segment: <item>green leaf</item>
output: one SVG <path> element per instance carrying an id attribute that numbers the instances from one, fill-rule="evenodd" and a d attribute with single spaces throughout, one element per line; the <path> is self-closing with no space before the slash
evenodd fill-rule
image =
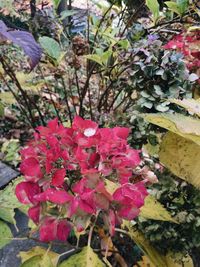
<path id="1" fill-rule="evenodd" d="M 126 39 L 118 41 L 118 45 L 122 47 L 123 49 L 127 50 L 130 46 L 130 44 L 128 40 Z"/>
<path id="2" fill-rule="evenodd" d="M 139 216 L 149 219 L 157 220 L 174 222 L 177 223 L 175 219 L 173 219 L 170 213 L 164 208 L 162 204 L 157 201 L 154 196 L 150 195 L 149 195 L 145 198 L 145 202 L 144 206 L 140 209 L 140 213 Z"/>
<path id="3" fill-rule="evenodd" d="M 103 64 L 104 65 L 106 66 L 108 64 L 108 60 L 109 60 L 112 54 L 112 51 L 108 50 L 109 51 L 104 52 L 101 56 Z"/>
<path id="4" fill-rule="evenodd" d="M 95 62 L 102 66 L 103 66 L 103 61 L 101 56 L 96 54 L 92 54 L 84 56 L 86 57 L 86 58 Z"/>
<path id="5" fill-rule="evenodd" d="M 171 11 L 181 16 L 188 10 L 189 5 L 189 1 L 187 0 L 177 0 L 176 3 L 172 1 L 166 1 L 165 3 Z"/>
<path id="6" fill-rule="evenodd" d="M 0 249 L 6 245 L 11 242 L 12 238 L 12 234 L 10 229 L 7 224 L 1 221 L 0 222 Z"/>
<path id="7" fill-rule="evenodd" d="M 61 50 L 60 46 L 58 42 L 52 38 L 45 36 L 39 38 L 39 41 L 42 47 L 47 54 L 49 56 L 54 59 L 58 61 L 61 56 Z"/>
<path id="8" fill-rule="evenodd" d="M 182 15 L 188 10 L 189 5 L 189 1 L 187 0 L 177 0 L 177 2 L 181 16 Z"/>
<path id="9" fill-rule="evenodd" d="M 1 148 L 1 151 L 4 155 L 3 160 L 6 162 L 12 162 L 12 164 L 17 165 L 20 159 L 19 153 L 18 152 L 20 148 L 19 140 L 17 139 L 9 139 L 11 140 L 6 140 L 3 144 Z"/>
<path id="10" fill-rule="evenodd" d="M 96 253 L 94 253 L 94 252 L 90 246 L 87 246 L 83 248 L 81 252 L 76 254 L 72 256 L 67 260 L 63 262 L 58 266 L 60 267 L 105 267 L 105 265 L 98 257 Z"/>
<path id="11" fill-rule="evenodd" d="M 165 3 L 171 11 L 179 15 L 181 15 L 181 14 L 178 4 L 172 1 L 166 1 Z"/>
<path id="12" fill-rule="evenodd" d="M 176 175 L 190 183 L 199 188 L 200 186 L 200 147 L 190 140 L 188 140 L 176 134 L 169 132 L 165 136 L 161 144 L 159 156 L 162 163 L 171 171 Z"/>
<path id="13" fill-rule="evenodd" d="M 179 135 L 200 145 L 200 120 L 199 120 L 179 114 L 147 114 L 143 115 L 144 119 L 151 123 L 166 129 Z"/>
<path id="14" fill-rule="evenodd" d="M 196 99 L 198 100 L 192 99 L 185 99 L 181 100 L 177 99 L 170 99 L 168 100 L 172 103 L 174 103 L 186 109 L 187 111 L 200 117 L 200 100 Z"/>
<path id="15" fill-rule="evenodd" d="M 109 8 L 110 8 L 111 4 L 111 3 L 108 2 L 110 1 L 106 1 L 102 0 L 104 1 L 100 0 L 102 1 L 95 0 L 91 0 L 91 2 L 92 2 L 96 5 L 98 5 L 96 6 L 104 12 L 102 13 L 106 13 Z"/>
<path id="16" fill-rule="evenodd" d="M 153 103 L 151 102 L 145 101 L 142 105 L 142 106 L 147 108 L 150 109 L 153 107 Z"/>
<path id="17" fill-rule="evenodd" d="M 159 16 L 159 4 L 157 0 L 146 0 L 146 4 L 148 8 L 149 8 L 153 15 L 153 18 L 155 24 L 157 20 L 158 20 Z"/>
<path id="18" fill-rule="evenodd" d="M 53 0 L 53 4 L 55 9 L 57 9 L 61 1 L 62 0 Z"/>
<path id="19" fill-rule="evenodd" d="M 60 20 L 64 20 L 66 18 L 74 15 L 78 13 L 78 11 L 72 10 L 66 10 L 62 12 L 61 12 L 60 16 L 61 14 Z"/>
<path id="20" fill-rule="evenodd" d="M 16 224 L 16 222 L 14 218 L 15 214 L 14 209 L 12 209 L 2 208 L 0 205 L 0 218 L 5 221 L 13 224 Z"/>
<path id="21" fill-rule="evenodd" d="M 0 218 L 11 223 L 16 223 L 14 217 L 15 214 L 14 209 L 17 208 L 24 212 L 26 211 L 28 207 L 24 205 L 19 202 L 15 195 L 15 188 L 18 183 L 22 181 L 22 178 L 20 177 L 16 179 L 15 178 L 14 182 L 11 182 L 5 189 L 0 191 Z"/>

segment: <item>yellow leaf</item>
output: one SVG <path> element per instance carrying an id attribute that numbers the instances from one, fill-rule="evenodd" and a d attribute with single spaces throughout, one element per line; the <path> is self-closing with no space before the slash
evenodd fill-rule
<path id="1" fill-rule="evenodd" d="M 200 120 L 184 116 L 185 115 L 177 114 L 145 114 L 144 117 L 147 121 L 151 123 L 166 129 L 185 138 L 194 142 L 200 145 Z"/>
<path id="2" fill-rule="evenodd" d="M 41 258 L 40 261 L 41 262 L 49 262 L 49 258 L 52 263 L 53 266 L 56 266 L 58 261 L 59 256 L 60 255 L 54 252 L 50 251 L 49 251 L 41 247 L 37 246 L 35 248 L 34 246 L 31 250 L 27 251 L 21 251 L 19 254 L 19 255 L 21 258 L 22 263 L 26 262 L 30 259 L 36 256 L 39 256 Z M 45 266 L 44 264 L 43 266 Z"/>
<path id="3" fill-rule="evenodd" d="M 200 188 L 200 147 L 190 140 L 188 140 L 176 134 L 168 132 L 165 136 L 162 141 L 159 155 L 160 161 L 176 175 L 181 178 L 194 185 Z"/>
<path id="4" fill-rule="evenodd" d="M 33 74 L 34 73 L 25 74 L 27 73 L 21 72 L 17 72 L 16 74 L 16 78 L 17 78 L 19 82 L 22 86 L 28 82 L 26 81 L 32 81 L 34 77 Z"/>
<path id="5" fill-rule="evenodd" d="M 141 210 L 139 216 L 149 219 L 165 221 L 169 221 L 177 223 L 171 216 L 171 214 L 164 208 L 162 204 L 157 201 L 154 196 L 150 195 L 148 195 L 145 199 L 145 203 L 143 207 L 139 210 Z"/>
<path id="6" fill-rule="evenodd" d="M 40 255 L 36 255 L 30 258 L 26 261 L 23 263 L 22 264 L 20 267 L 34 267 L 32 266 L 37 267 L 56 267 L 56 265 L 53 265 L 49 256 L 47 255 L 42 256 Z"/>
<path id="7" fill-rule="evenodd" d="M 155 267 L 155 265 L 151 263 L 148 257 L 144 256 L 143 256 L 141 261 L 137 262 L 137 265 L 134 265 L 134 267 Z"/>
<path id="8" fill-rule="evenodd" d="M 157 157 L 158 156 L 159 148 L 160 147 L 159 144 L 155 145 L 152 145 L 149 141 L 147 144 L 143 145 L 143 148 L 145 152 L 149 154 L 149 155 L 153 157 Z"/>
<path id="9" fill-rule="evenodd" d="M 59 265 L 59 267 L 77 267 L 75 266 L 82 267 L 105 267 L 105 265 L 98 257 L 96 253 L 94 253 L 94 252 L 90 246 L 87 246 L 83 248 L 81 252 L 76 254 L 72 256 L 67 260 L 66 260 Z"/>
<path id="10" fill-rule="evenodd" d="M 189 255 L 185 255 L 187 256 L 181 254 L 175 253 L 177 254 L 172 253 L 168 253 L 166 256 L 167 264 L 168 267 L 194 267 L 193 262 L 190 256 Z"/>
<path id="11" fill-rule="evenodd" d="M 10 92 L 4 92 L 0 93 L 0 99 L 3 103 L 11 105 L 12 104 L 16 103 L 16 101 L 12 93 Z"/>
<path id="12" fill-rule="evenodd" d="M 4 75 L 4 70 L 1 64 L 0 66 L 0 75 Z"/>
<path id="13" fill-rule="evenodd" d="M 139 231 L 131 225 L 131 222 L 127 221 L 123 221 L 123 223 L 122 227 L 128 229 L 128 233 L 129 235 L 143 252 L 144 252 L 145 256 L 146 254 L 153 265 L 154 263 L 155 267 L 168 267 L 165 256 L 159 253 L 149 242 L 140 231 Z"/>
<path id="14" fill-rule="evenodd" d="M 181 100 L 177 99 L 173 99 L 169 100 L 169 101 L 178 105 L 184 108 L 188 111 L 199 116 L 200 118 L 200 100 L 190 99 L 185 99 Z"/>
<path id="15" fill-rule="evenodd" d="M 144 257 L 142 262 L 139 262 L 139 266 L 142 267 L 194 267 L 193 264 L 192 260 L 190 256 L 186 256 L 179 254 L 173 254 L 169 252 L 166 256 L 157 251 L 144 236 L 144 235 L 133 226 L 130 221 L 125 221 L 124 219 L 122 227 L 126 229 L 127 230 L 129 235 L 143 252 L 148 258 Z M 176 263 L 179 261 L 181 263 Z"/>
<path id="16" fill-rule="evenodd" d="M 107 179 L 105 181 L 105 186 L 107 190 L 110 194 L 113 194 L 115 191 L 120 185 L 118 185 L 118 184 L 111 181 Z"/>
<path id="17" fill-rule="evenodd" d="M 17 72 L 19 73 L 16 73 L 16 76 L 20 84 L 24 90 L 29 90 L 36 91 L 41 90 L 44 86 L 46 82 L 47 81 L 35 81 L 33 82 L 34 77 L 33 73 L 26 74 L 21 72 Z"/>

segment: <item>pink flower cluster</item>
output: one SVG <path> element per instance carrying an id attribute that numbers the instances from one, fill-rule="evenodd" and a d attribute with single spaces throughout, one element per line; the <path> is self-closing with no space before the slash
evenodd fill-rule
<path id="1" fill-rule="evenodd" d="M 24 175 L 25 180 L 17 185 L 16 190 L 16 196 L 21 203 L 30 205 L 28 212 L 28 216 L 39 226 L 40 238 L 43 241 L 60 240 L 65 241 L 70 233 L 72 226 L 76 227 L 77 231 L 83 231 L 87 224 L 88 218 L 101 214 L 104 221 L 108 227 L 111 234 L 114 234 L 115 225 L 120 223 L 122 219 L 133 220 L 139 213 L 139 208 L 144 205 L 144 198 L 148 195 L 143 180 L 134 184 L 132 178 L 134 169 L 140 164 L 140 160 L 139 151 L 130 148 L 126 141 L 129 133 L 129 129 L 121 127 L 109 128 L 99 128 L 97 123 L 90 120 L 85 120 L 78 116 L 75 116 L 72 127 L 68 128 L 58 123 L 57 119 L 49 121 L 47 127 L 39 126 L 34 135 L 34 140 L 29 143 L 28 146 L 21 151 L 22 162 L 20 166 L 21 173 Z M 109 190 L 109 183 L 115 185 L 113 190 Z"/>

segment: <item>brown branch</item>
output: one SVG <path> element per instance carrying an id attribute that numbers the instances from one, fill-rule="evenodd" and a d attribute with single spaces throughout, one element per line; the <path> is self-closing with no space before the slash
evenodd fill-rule
<path id="1" fill-rule="evenodd" d="M 7 74 L 11 79 L 17 87 L 20 93 L 21 93 L 25 103 L 27 109 L 28 109 L 30 116 L 32 116 L 31 105 L 32 104 L 35 108 L 37 111 L 41 121 L 44 126 L 45 124 L 45 123 L 43 119 L 43 115 L 42 115 L 40 110 L 36 104 L 35 103 L 28 95 L 23 89 L 15 74 L 15 73 L 10 66 L 2 56 L 0 56 L 0 60 L 2 64 L 4 69 Z"/>
<path id="2" fill-rule="evenodd" d="M 31 127 L 34 128 L 34 124 L 35 124 L 34 118 L 32 117 L 32 113 L 29 119 L 29 115 L 28 117 L 26 110 L 24 108 L 22 103 L 21 105 L 20 97 L 17 96 L 17 95 L 6 80 L 3 76 L 2 74 L 2 77 L 1 77 L 3 81 L 16 100 L 19 106 L 19 108 L 24 116 L 25 116 L 30 124 Z"/>
<path id="3" fill-rule="evenodd" d="M 65 78 L 61 77 L 62 84 L 64 89 L 65 100 L 67 107 L 69 115 L 70 122 L 72 125 L 72 115 L 68 101 L 67 89 L 65 83 L 64 79 Z"/>

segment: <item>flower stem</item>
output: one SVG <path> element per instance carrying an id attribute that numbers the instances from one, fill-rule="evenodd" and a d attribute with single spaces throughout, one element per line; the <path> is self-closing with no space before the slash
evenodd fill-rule
<path id="1" fill-rule="evenodd" d="M 91 244 L 92 235 L 94 227 L 94 226 L 93 224 L 90 228 L 88 239 L 88 245 L 90 248 Z"/>

